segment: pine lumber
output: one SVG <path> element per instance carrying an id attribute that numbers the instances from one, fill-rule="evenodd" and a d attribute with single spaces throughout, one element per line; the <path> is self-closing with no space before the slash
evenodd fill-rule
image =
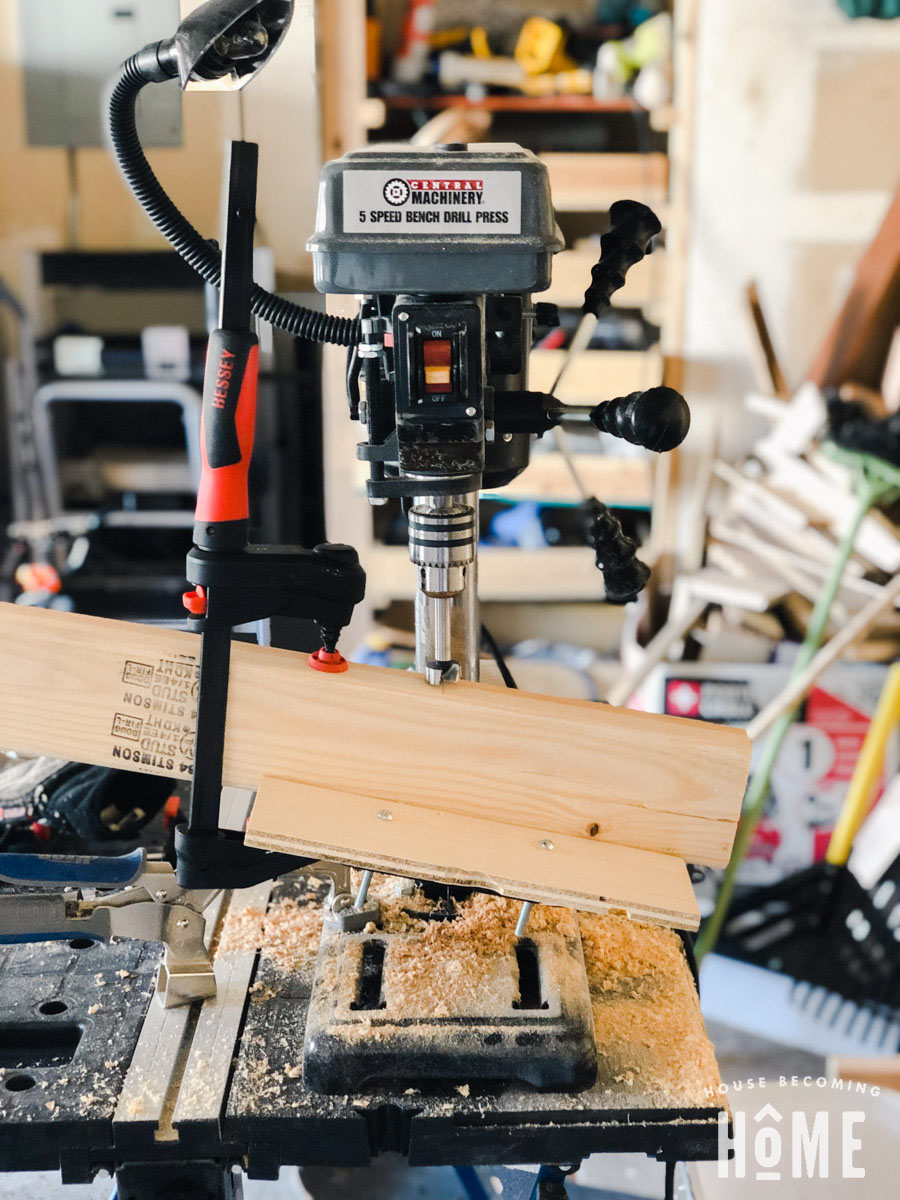
<path id="1" fill-rule="evenodd" d="M 749 742 L 741 730 L 464 682 L 434 688 L 415 674 L 354 664 L 345 674 L 327 675 L 310 669 L 303 654 L 234 642 L 222 776 L 225 786 L 257 789 L 264 776 L 297 780 L 327 789 L 668 854 L 714 867 L 728 860 L 749 766 Z M 23 753 L 46 754 L 177 778 L 191 777 L 198 638 L 188 632 L 13 605 L 0 606 L 0 745 Z"/>
<path id="2" fill-rule="evenodd" d="M 246 829 L 246 842 L 257 847 L 343 862 L 410 878 L 425 877 L 451 884 L 486 888 L 511 897 L 599 912 L 620 909 L 633 919 L 695 930 L 699 924 L 699 912 L 686 866 L 679 857 L 493 821 L 404 803 L 383 801 L 266 776 L 262 781 Z"/>

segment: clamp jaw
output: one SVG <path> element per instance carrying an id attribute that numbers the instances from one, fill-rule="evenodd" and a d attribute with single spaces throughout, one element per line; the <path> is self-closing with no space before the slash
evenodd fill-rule
<path id="1" fill-rule="evenodd" d="M 216 996 L 216 979 L 207 944 L 207 910 L 220 895 L 221 889 L 185 888 L 177 880 L 175 868 L 165 861 L 148 860 L 143 849 L 119 856 L 44 856 L 27 853 L 0 853 L 0 883 L 16 887 L 16 892 L 0 893 L 0 945 L 82 940 L 109 942 L 113 937 L 160 942 L 164 948 L 156 979 L 156 998 L 165 1009 Z M 325 908 L 328 924 L 345 931 L 360 931 L 369 921 L 379 921 L 380 907 L 378 899 L 352 894 L 350 866 L 326 861 L 295 860 L 284 854 L 285 864 L 266 862 L 276 873 L 304 864 L 307 873 L 328 879 L 331 885 Z M 226 871 L 254 871 L 255 861 L 248 865 L 242 856 L 226 862 Z"/>
<path id="2" fill-rule="evenodd" d="M 0 882 L 23 888 L 54 888 L 49 891 L 16 892 L 0 895 L 0 943 L 7 944 L 84 939 L 107 942 L 113 937 L 162 942 L 164 953 L 157 976 L 156 996 L 163 1007 L 172 1007 L 216 995 L 215 975 L 205 940 L 206 922 L 203 914 L 219 893 L 214 890 L 187 890 L 178 884 L 173 867 L 163 861 L 148 861 L 143 850 L 137 850 L 128 855 L 110 857 L 45 856 L 11 853 L 0 854 Z"/>
<path id="3" fill-rule="evenodd" d="M 360 932 L 370 922 L 379 924 L 381 916 L 381 906 L 376 898 L 368 896 L 368 889 L 373 872 L 365 872 L 362 884 L 355 897 L 351 889 L 351 866 L 321 859 L 306 866 L 303 872 L 309 875 L 328 879 L 330 887 L 324 906 L 324 919 L 326 926 L 344 932 Z"/>

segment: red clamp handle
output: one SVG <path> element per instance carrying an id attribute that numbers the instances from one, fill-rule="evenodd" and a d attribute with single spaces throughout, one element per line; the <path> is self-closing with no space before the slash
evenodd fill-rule
<path id="1" fill-rule="evenodd" d="M 200 548 L 210 550 L 238 550 L 247 545 L 249 522 L 249 468 L 253 447 L 256 411 L 258 364 L 258 342 L 253 332 L 218 329 L 210 335 L 205 376 L 201 422 L 201 477 L 195 513 L 194 542 Z"/>

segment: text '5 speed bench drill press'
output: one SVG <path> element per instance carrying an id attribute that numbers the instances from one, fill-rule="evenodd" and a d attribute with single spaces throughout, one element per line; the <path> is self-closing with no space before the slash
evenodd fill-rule
<path id="1" fill-rule="evenodd" d="M 417 575 L 415 614 L 416 669 L 436 686 L 477 679 L 483 634 L 477 597 L 478 496 L 508 484 L 528 466 L 532 439 L 563 425 L 606 432 L 658 452 L 676 448 L 689 429 L 685 400 L 665 386 L 583 407 L 563 405 L 553 394 L 528 390 L 527 365 L 535 327 L 555 324 L 556 311 L 531 299 L 550 284 L 552 256 L 564 246 L 553 212 L 546 169 L 533 154 L 514 145 L 381 146 L 348 154 L 323 169 L 315 234 L 309 244 L 319 291 L 360 297 L 355 319 L 326 316 L 273 296 L 251 282 L 257 147 L 237 141 L 230 150 L 223 252 L 193 229 L 164 192 L 143 156 L 134 118 L 136 97 L 149 82 L 216 80 L 237 88 L 249 81 L 279 43 L 291 16 L 290 0 L 216 0 L 192 13 L 172 39 L 144 48 L 123 67 L 110 102 L 110 138 L 125 178 L 152 221 L 207 282 L 220 286 L 220 328 L 211 336 L 203 410 L 203 470 L 186 600 L 191 623 L 202 634 L 194 776 L 189 819 L 176 838 L 178 902 L 196 911 L 218 890 L 250 886 L 306 866 L 309 860 L 255 850 L 218 826 L 231 629 L 278 614 L 309 618 L 321 628 L 323 647 L 310 660 L 318 670 L 345 670 L 336 642 L 364 591 L 364 575 L 352 548 L 329 545 L 308 549 L 248 546 L 248 475 L 255 410 L 256 340 L 251 328 L 253 314 L 297 336 L 346 347 L 349 415 L 366 429 L 358 455 L 369 464 L 368 495 L 373 505 L 400 499 L 408 521 L 410 558 Z M 314 987 L 308 1003 L 303 1060 L 303 1086 L 334 1101 L 368 1087 L 388 1089 L 399 1111 L 410 1088 L 525 1086 L 543 1093 L 585 1092 L 597 1078 L 597 1054 L 580 940 L 542 927 L 524 937 L 530 905 L 523 906 L 515 946 L 502 945 L 485 975 L 484 988 L 437 1017 L 377 1017 L 378 997 L 399 933 L 382 930 L 380 900 L 368 892 L 370 871 L 354 895 L 346 866 L 316 863 L 314 873 L 332 878 Z M 614 204 L 571 351 L 585 347 L 597 317 L 661 230 L 655 215 L 638 202 Z M 589 536 L 611 602 L 624 603 L 637 596 L 650 574 L 614 515 L 593 496 L 584 502 Z M 595 1144 L 589 1136 L 571 1146 L 547 1108 L 545 1123 L 556 1128 L 553 1158 L 544 1143 L 481 1149 L 481 1161 L 576 1161 Z M 445 887 L 399 881 L 423 922 L 453 924 L 464 896 Z M 335 982 L 355 972 L 358 1001 L 348 1015 Z M 516 1101 L 497 1133 L 527 1125 L 528 1106 Z M 407 1139 L 391 1125 L 380 1148 L 398 1148 Z M 194 995 L 209 994 L 209 972 Z M 192 999 L 189 980 L 175 1001 Z"/>

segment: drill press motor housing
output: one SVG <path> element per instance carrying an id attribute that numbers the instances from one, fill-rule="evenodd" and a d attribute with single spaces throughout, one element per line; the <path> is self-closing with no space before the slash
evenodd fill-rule
<path id="1" fill-rule="evenodd" d="M 527 466 L 529 437 L 495 438 L 493 392 L 523 387 L 534 319 L 556 322 L 548 305 L 535 314 L 529 295 L 549 287 L 552 256 L 564 247 L 553 211 L 547 169 L 532 153 L 512 144 L 452 145 L 439 147 L 386 146 L 353 152 L 323 167 L 315 235 L 310 241 L 316 285 L 323 292 L 361 295 L 361 338 L 357 352 L 366 389 L 366 407 L 360 415 L 369 428 L 370 496 L 446 494 L 453 479 L 467 492 L 507 482 Z M 385 474 L 418 480 L 385 486 Z M 351 402 L 356 387 L 351 369 Z"/>

